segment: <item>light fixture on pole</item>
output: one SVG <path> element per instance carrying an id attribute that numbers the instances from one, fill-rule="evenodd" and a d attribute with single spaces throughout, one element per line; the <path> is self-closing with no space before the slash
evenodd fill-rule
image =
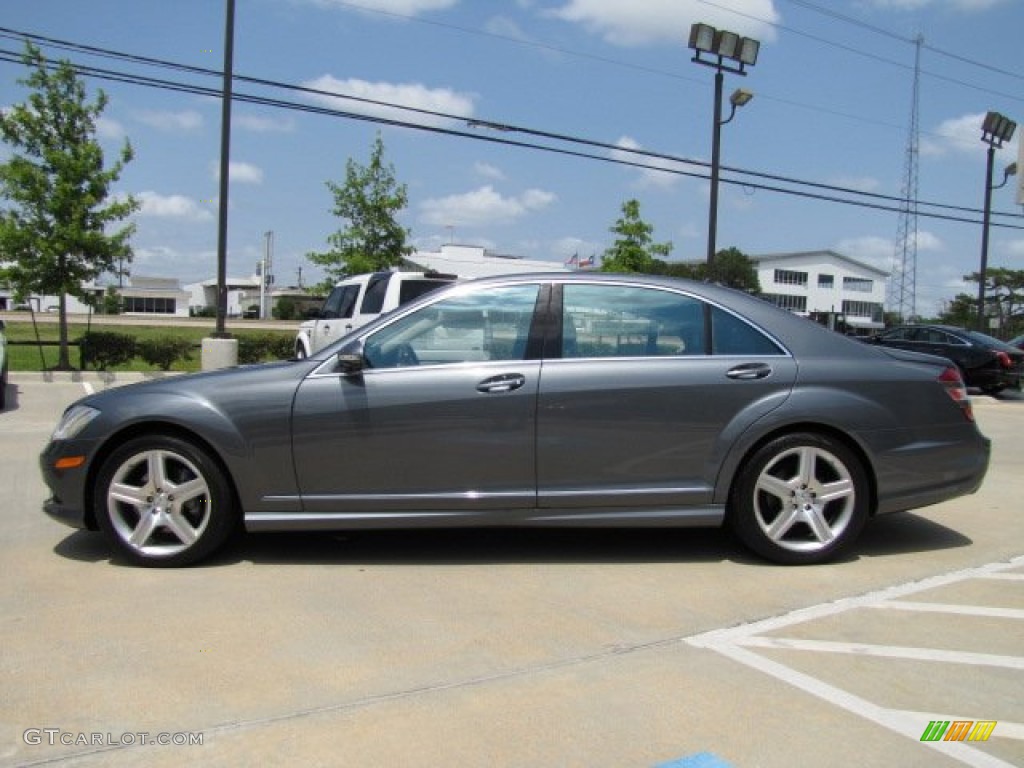
<path id="1" fill-rule="evenodd" d="M 694 23 L 690 29 L 689 48 L 695 51 L 692 61 L 716 69 L 713 126 L 709 230 L 706 260 L 709 266 L 714 259 L 717 231 L 718 192 L 720 169 L 720 127 L 733 119 L 736 109 L 748 103 L 754 95 L 749 91 L 737 89 L 730 98 L 731 111 L 728 119 L 722 120 L 722 96 L 724 77 L 723 72 L 729 72 L 743 76 L 747 75 L 745 68 L 756 63 L 760 45 L 759 41 L 701 23 Z"/>
<path id="2" fill-rule="evenodd" d="M 985 116 L 982 127 L 982 141 L 988 144 L 987 157 L 984 207 L 979 276 L 979 283 L 977 317 L 977 327 L 979 331 L 985 331 L 985 301 L 991 205 L 991 192 L 1005 185 L 1009 177 L 1017 172 L 1016 163 L 1010 165 L 1005 169 L 1003 182 L 995 187 L 992 183 L 995 150 L 1002 147 L 1003 143 L 1011 140 L 1017 123 L 996 112 L 989 111 Z"/>

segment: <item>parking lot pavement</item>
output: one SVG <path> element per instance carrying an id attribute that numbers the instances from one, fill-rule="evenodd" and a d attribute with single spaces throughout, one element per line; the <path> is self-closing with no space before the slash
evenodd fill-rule
<path id="1" fill-rule="evenodd" d="M 11 409 L 0 414 L 0 485 L 4 490 L 0 593 L 0 765 L 116 766 L 243 763 L 374 766 L 439 765 L 737 768 L 803 765 L 999 766 L 1024 764 L 1024 661 L 1024 566 L 1019 504 L 1024 491 L 1024 400 L 977 397 L 974 406 L 983 431 L 994 440 L 991 471 L 979 493 L 917 512 L 877 519 L 865 532 L 854 555 L 839 563 L 803 568 L 776 567 L 749 557 L 723 531 L 505 531 L 248 536 L 208 566 L 168 571 L 134 569 L 113 560 L 99 535 L 62 528 L 38 511 L 45 493 L 35 461 L 61 409 L 90 387 L 117 386 L 122 380 L 51 381 L 15 373 Z M 933 722 L 995 722 L 987 741 L 920 741 Z"/>

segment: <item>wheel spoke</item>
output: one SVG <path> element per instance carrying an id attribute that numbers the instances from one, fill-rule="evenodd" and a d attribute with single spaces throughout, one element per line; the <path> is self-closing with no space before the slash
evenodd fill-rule
<path id="1" fill-rule="evenodd" d="M 129 539 L 129 543 L 137 549 L 141 549 L 146 546 L 157 527 L 157 516 L 152 514 L 145 514 L 141 516 L 137 525 L 131 533 Z"/>
<path id="2" fill-rule="evenodd" d="M 849 497 L 854 494 L 854 486 L 851 478 L 845 478 L 831 483 L 823 484 L 818 495 L 818 499 L 821 504 L 825 504 L 829 502 Z"/>
<path id="3" fill-rule="evenodd" d="M 168 480 L 166 473 L 166 461 L 167 457 L 165 453 L 161 451 L 152 451 L 147 456 L 147 463 L 149 475 L 149 481 L 152 486 L 157 489 L 166 488 Z"/>
<path id="4" fill-rule="evenodd" d="M 205 481 L 201 478 L 195 478 L 179 485 L 170 485 L 169 488 L 173 494 L 177 505 L 181 505 L 190 500 L 203 495 L 208 495 L 208 487 Z"/>
<path id="5" fill-rule="evenodd" d="M 799 521 L 801 516 L 798 509 L 793 508 L 786 511 L 781 512 L 766 530 L 766 534 L 774 541 L 778 542 L 783 539 L 795 523 Z"/>
<path id="6" fill-rule="evenodd" d="M 757 490 L 762 491 L 778 499 L 784 503 L 789 503 L 792 493 L 794 483 L 768 474 L 764 474 L 758 478 L 757 485 Z"/>
<path id="7" fill-rule="evenodd" d="M 199 534 L 179 511 L 175 510 L 167 514 L 164 521 L 169 530 L 176 536 L 183 545 L 188 546 L 195 542 Z"/>
<path id="8" fill-rule="evenodd" d="M 798 474 L 799 482 L 806 487 L 814 480 L 818 452 L 814 448 L 808 447 L 802 447 L 799 451 L 799 459 Z"/>
<path id="9" fill-rule="evenodd" d="M 115 482 L 111 484 L 108 495 L 111 500 L 125 503 L 137 508 L 143 507 L 147 502 L 148 490 L 145 488 Z"/>
<path id="10" fill-rule="evenodd" d="M 835 538 L 835 534 L 822 514 L 821 509 L 816 506 L 804 511 L 806 513 L 802 516 L 817 539 L 823 544 L 829 543 Z"/>

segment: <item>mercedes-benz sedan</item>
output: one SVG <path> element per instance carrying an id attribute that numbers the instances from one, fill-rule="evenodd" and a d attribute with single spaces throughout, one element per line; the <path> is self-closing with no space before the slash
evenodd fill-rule
<path id="1" fill-rule="evenodd" d="M 744 293 L 706 284 L 636 276 L 563 273 L 509 276 L 452 285 L 376 320 L 306 359 L 183 376 L 116 388 L 83 398 L 66 410 L 40 459 L 51 494 L 44 510 L 71 526 L 101 529 L 124 559 L 146 566 L 190 564 L 214 553 L 239 527 L 259 531 L 495 526 L 729 526 L 750 549 L 777 563 L 813 563 L 847 552 L 870 517 L 941 502 L 977 490 L 988 468 L 989 442 L 978 431 L 959 371 L 945 359 L 858 343 Z"/>

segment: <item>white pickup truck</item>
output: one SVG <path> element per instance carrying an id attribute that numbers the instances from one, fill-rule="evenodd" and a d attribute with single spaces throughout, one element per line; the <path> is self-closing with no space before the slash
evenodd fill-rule
<path id="1" fill-rule="evenodd" d="M 455 281 L 455 276 L 435 273 L 405 272 L 392 271 L 363 274 L 344 279 L 333 288 L 316 317 L 301 324 L 295 342 L 295 354 L 297 358 L 305 358 L 344 335 L 362 326 L 379 316 L 436 289 Z"/>

